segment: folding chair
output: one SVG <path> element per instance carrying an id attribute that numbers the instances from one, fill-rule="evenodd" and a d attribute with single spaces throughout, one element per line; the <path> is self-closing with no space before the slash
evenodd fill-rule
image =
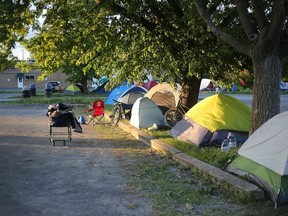
<path id="1" fill-rule="evenodd" d="M 98 123 L 105 124 L 104 113 L 104 101 L 102 100 L 97 100 L 93 102 L 93 108 L 88 110 L 85 110 L 87 121 L 88 119 L 88 125 L 91 122 L 93 122 L 93 126 Z"/>

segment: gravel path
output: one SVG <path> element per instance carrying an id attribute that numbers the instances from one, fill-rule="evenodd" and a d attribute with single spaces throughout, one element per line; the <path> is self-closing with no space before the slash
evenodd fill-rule
<path id="1" fill-rule="evenodd" d="M 59 142 L 54 148 L 48 140 L 48 119 L 45 115 L 47 107 L 38 105 L 0 105 L 0 192 L 0 215 L 55 215 L 59 216 L 88 215 L 153 215 L 149 200 L 139 197 L 139 193 L 129 191 L 126 180 L 123 176 L 125 164 L 130 163 L 129 158 L 121 158 L 109 140 L 103 138 L 89 125 L 83 125 L 84 134 L 72 132 L 72 143 L 68 142 L 66 148 Z"/>

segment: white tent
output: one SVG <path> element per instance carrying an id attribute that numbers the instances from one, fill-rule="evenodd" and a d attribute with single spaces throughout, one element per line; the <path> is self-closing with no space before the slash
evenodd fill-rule
<path id="1" fill-rule="evenodd" d="M 136 100 L 133 106 L 131 111 L 131 115 L 130 124 L 137 128 L 148 128 L 154 125 L 154 123 L 157 127 L 162 126 L 164 126 L 164 117 L 160 109 L 153 101 L 146 97 L 141 97 Z"/>
<path id="2" fill-rule="evenodd" d="M 238 155 L 227 168 L 227 170 L 238 174 L 246 176 L 259 185 L 267 192 L 268 192 L 273 202 L 277 205 L 288 201 L 288 141 L 287 137 L 288 127 L 288 110 L 275 116 L 265 123 L 253 133 L 238 151 Z"/>
<path id="3" fill-rule="evenodd" d="M 211 79 L 206 78 L 202 78 L 201 81 L 200 87 L 200 91 L 203 90 L 207 89 L 208 88 L 213 88 L 213 85 Z"/>

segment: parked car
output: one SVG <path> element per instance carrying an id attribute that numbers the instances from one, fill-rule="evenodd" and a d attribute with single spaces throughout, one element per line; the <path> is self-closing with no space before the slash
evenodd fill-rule
<path id="1" fill-rule="evenodd" d="M 64 92 L 64 88 L 65 90 L 63 83 L 60 81 L 51 81 L 47 83 L 49 84 L 47 85 L 51 85 L 53 90 L 53 92 Z"/>

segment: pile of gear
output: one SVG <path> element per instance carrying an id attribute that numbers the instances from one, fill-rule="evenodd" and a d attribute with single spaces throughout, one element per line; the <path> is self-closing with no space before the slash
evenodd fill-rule
<path id="1" fill-rule="evenodd" d="M 60 103 L 59 104 L 53 105 L 49 105 L 46 114 L 50 121 L 49 122 L 50 126 L 55 127 L 67 127 L 69 124 L 74 130 L 74 132 L 81 133 L 83 133 L 82 127 L 76 118 L 72 110 L 73 107 Z"/>

